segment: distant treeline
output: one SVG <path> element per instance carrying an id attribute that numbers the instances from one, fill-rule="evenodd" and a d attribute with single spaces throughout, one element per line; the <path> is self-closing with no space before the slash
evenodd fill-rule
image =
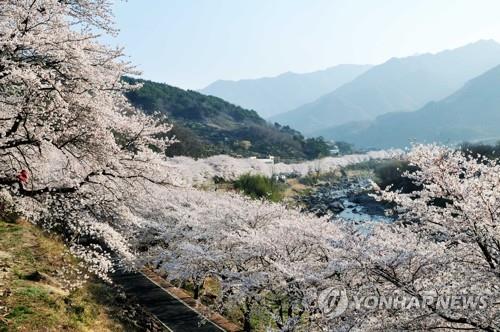
<path id="1" fill-rule="evenodd" d="M 495 144 L 491 145 L 479 143 L 478 144 L 474 143 L 467 143 L 469 142 L 464 143 L 460 146 L 460 150 L 466 154 L 471 156 L 475 158 L 481 157 L 485 157 L 491 159 L 500 159 L 500 140 Z"/>

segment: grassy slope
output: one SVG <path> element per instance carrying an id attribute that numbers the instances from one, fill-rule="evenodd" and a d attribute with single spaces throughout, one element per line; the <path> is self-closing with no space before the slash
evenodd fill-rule
<path id="1" fill-rule="evenodd" d="M 132 331 L 136 329 L 132 326 L 128 326 L 112 318 L 119 316 L 121 308 L 116 307 L 112 304 L 117 302 L 115 297 L 116 292 L 112 291 L 111 287 L 100 282 L 90 281 L 77 290 L 68 291 L 62 286 L 65 282 L 60 273 L 65 270 L 73 272 L 66 273 L 66 278 L 81 279 L 75 272 L 78 264 L 61 242 L 44 234 L 34 226 L 26 222 L 21 222 L 14 224 L 0 221 L 0 331 Z M 30 281 L 29 275 L 36 271 L 40 272 L 41 280 L 37 281 Z"/>

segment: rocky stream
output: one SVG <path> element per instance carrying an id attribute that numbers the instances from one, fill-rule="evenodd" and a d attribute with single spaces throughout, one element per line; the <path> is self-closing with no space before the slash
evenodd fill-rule
<path id="1" fill-rule="evenodd" d="M 369 179 L 365 178 L 360 178 L 350 179 L 344 178 L 337 182 L 330 182 L 318 184 L 311 193 L 299 197 L 298 200 L 301 203 L 303 211 L 313 213 L 319 216 L 324 216 L 328 214 L 332 214 L 336 217 L 357 223 L 368 222 L 392 222 L 394 218 L 385 214 L 385 210 L 391 207 L 389 204 L 378 201 L 370 195 L 373 191 Z"/>

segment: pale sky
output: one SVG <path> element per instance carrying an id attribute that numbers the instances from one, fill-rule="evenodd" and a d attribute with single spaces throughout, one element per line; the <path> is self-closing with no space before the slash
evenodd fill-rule
<path id="1" fill-rule="evenodd" d="M 115 4 L 115 15 L 120 34 L 113 40 L 106 39 L 107 43 L 123 46 L 130 59 L 143 73 L 144 78 L 166 83 L 184 88 L 199 89 L 218 79 L 228 79 L 233 80 L 271 76 L 290 71 L 302 73 L 323 69 L 334 65 L 347 63 L 364 64 L 379 64 L 393 57 L 400 57 L 458 47 L 482 39 L 494 39 L 500 42 L 500 0 L 129 0 Z"/>

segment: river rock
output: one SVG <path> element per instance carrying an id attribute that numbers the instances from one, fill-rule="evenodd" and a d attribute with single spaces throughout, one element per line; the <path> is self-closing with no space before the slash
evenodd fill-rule
<path id="1" fill-rule="evenodd" d="M 341 201 L 334 201 L 329 205 L 329 209 L 334 212 L 337 213 L 342 212 L 345 208 Z"/>

